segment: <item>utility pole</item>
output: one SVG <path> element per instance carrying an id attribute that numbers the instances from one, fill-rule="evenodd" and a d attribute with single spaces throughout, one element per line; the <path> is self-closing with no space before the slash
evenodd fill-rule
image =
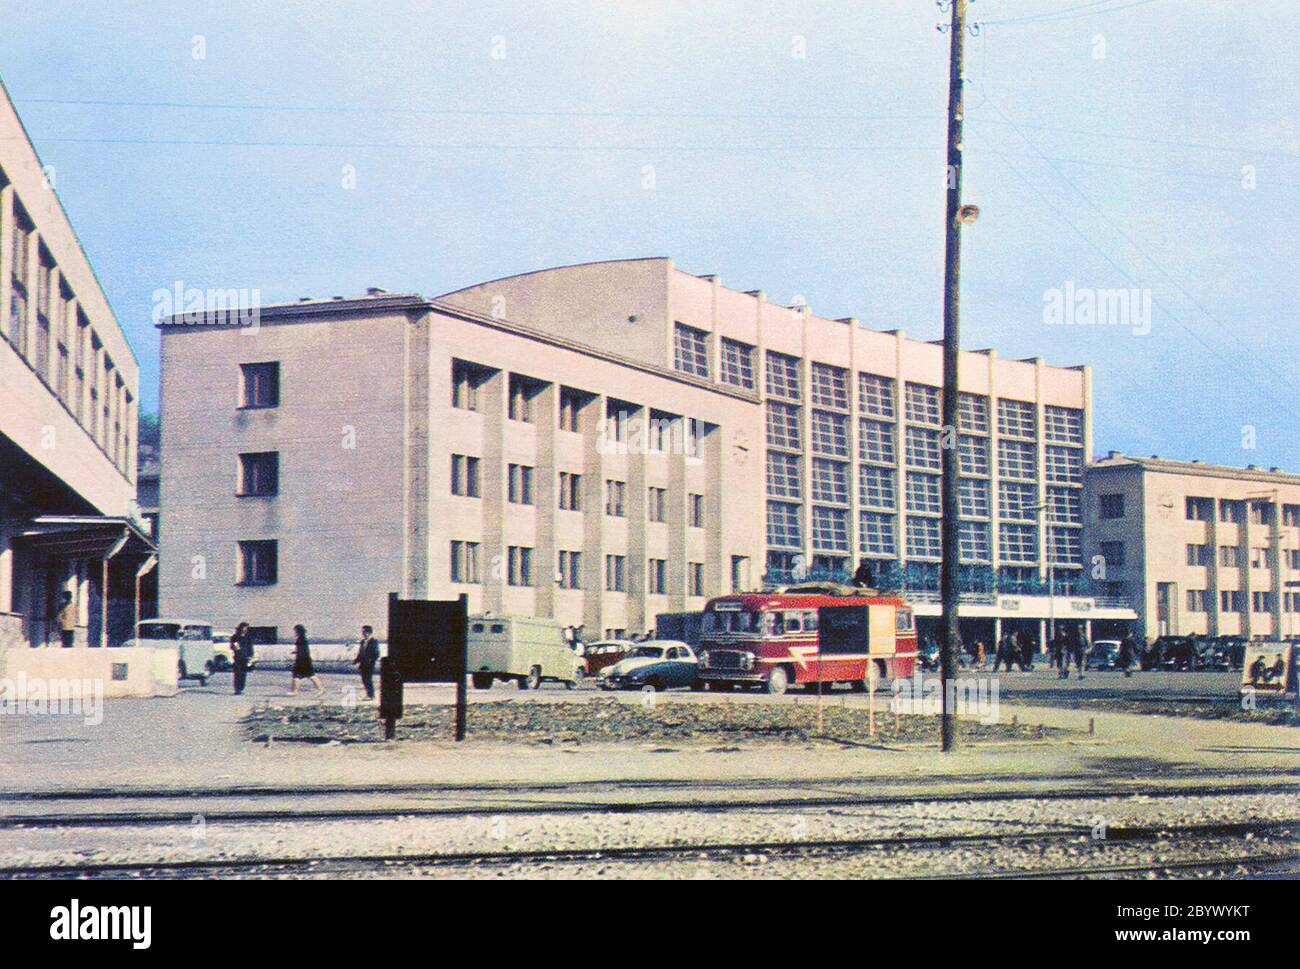
<path id="1" fill-rule="evenodd" d="M 942 702 L 941 729 L 941 751 L 951 751 L 956 743 L 955 698 L 949 688 L 957 669 L 959 641 L 959 451 L 957 446 L 959 411 L 959 280 L 961 223 L 973 222 L 979 209 L 961 204 L 962 162 L 964 40 L 968 0 L 939 0 L 940 11 L 951 10 L 951 20 L 947 27 L 951 42 L 950 61 L 946 185 L 944 313 L 943 350 L 942 526 L 941 602 L 944 633 L 940 663 Z"/>

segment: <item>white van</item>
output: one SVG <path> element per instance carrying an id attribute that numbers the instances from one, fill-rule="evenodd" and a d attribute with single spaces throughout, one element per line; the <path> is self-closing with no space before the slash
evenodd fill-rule
<path id="1" fill-rule="evenodd" d="M 197 679 L 201 685 L 206 685 L 206 679 L 217 670 L 212 637 L 212 627 L 210 623 L 191 620 L 150 619 L 139 622 L 136 631 L 135 645 L 176 648 L 180 651 L 177 669 L 178 680 Z"/>
<path id="2" fill-rule="evenodd" d="M 537 689 L 543 680 L 562 682 L 571 689 L 585 676 L 585 664 L 572 648 L 561 625 L 548 619 L 513 617 L 471 616 L 467 625 L 467 668 L 476 689 L 489 689 L 495 680 L 514 680 L 521 689 Z"/>

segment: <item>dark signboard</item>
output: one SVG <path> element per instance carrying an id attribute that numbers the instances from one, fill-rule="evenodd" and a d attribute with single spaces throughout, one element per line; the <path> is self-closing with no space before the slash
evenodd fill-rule
<path id="1" fill-rule="evenodd" d="M 465 670 L 467 605 L 464 598 L 450 601 L 404 600 L 390 593 L 388 619 L 388 665 L 400 676 L 402 683 L 434 683 L 463 681 Z"/>
<path id="2" fill-rule="evenodd" d="M 841 654 L 864 654 L 869 652 L 870 632 L 869 606 L 864 605 L 820 606 L 818 613 L 820 653 L 825 656 Z"/>

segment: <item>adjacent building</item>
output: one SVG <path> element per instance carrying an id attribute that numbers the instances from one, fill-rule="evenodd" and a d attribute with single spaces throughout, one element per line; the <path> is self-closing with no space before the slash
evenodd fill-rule
<path id="1" fill-rule="evenodd" d="M 549 616 L 594 636 L 651 629 L 658 613 L 698 609 L 710 596 L 812 574 L 846 577 L 863 558 L 874 563 L 878 584 L 906 587 L 923 600 L 938 592 L 941 449 L 948 443 L 961 449 L 964 574 L 973 608 L 995 633 L 1003 617 L 1040 626 L 1058 606 L 1068 614 L 1093 605 L 1082 568 L 1083 470 L 1091 439 L 1089 370 L 1000 357 L 991 349 L 962 354 L 961 432 L 946 441 L 941 422 L 941 346 L 768 301 L 657 258 L 585 264 L 513 276 L 430 298 L 383 293 L 262 307 L 251 327 L 176 315 L 162 322 L 161 609 L 210 618 L 223 628 L 247 619 L 267 638 L 286 638 L 297 621 L 323 637 L 350 636 L 363 621 L 382 627 L 387 592 L 437 597 L 466 593 L 474 610 Z"/>
<path id="2" fill-rule="evenodd" d="M 1136 459 L 1113 452 L 1089 467 L 1084 480 L 1088 529 L 1085 553 L 1115 594 L 1127 597 L 1136 607 L 1145 635 L 1220 635 L 1272 639 L 1300 637 L 1300 475 L 1252 466 L 1243 469 L 1153 457 Z"/>
<path id="3" fill-rule="evenodd" d="M 64 630 L 56 615 L 65 592 L 71 594 L 75 613 L 75 646 L 115 645 L 130 636 L 135 572 L 152 549 L 134 516 L 138 365 L 78 240 L 6 92 L 0 94 L 0 661 L 9 676 L 23 667 L 24 648 L 61 644 Z"/>

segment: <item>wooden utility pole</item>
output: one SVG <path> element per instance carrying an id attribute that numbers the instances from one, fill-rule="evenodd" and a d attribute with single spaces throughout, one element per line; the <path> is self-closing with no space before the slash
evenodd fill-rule
<path id="1" fill-rule="evenodd" d="M 962 86 L 967 0 L 946 0 L 952 11 L 948 30 L 951 45 L 950 60 L 946 184 L 943 364 L 942 509 L 942 552 L 941 597 L 944 632 L 940 662 L 940 676 L 942 692 L 941 751 L 953 750 L 956 740 L 954 698 L 949 688 L 956 672 L 959 646 L 959 492 L 958 407 L 960 225 L 967 216 L 961 205 L 963 105 Z"/>

